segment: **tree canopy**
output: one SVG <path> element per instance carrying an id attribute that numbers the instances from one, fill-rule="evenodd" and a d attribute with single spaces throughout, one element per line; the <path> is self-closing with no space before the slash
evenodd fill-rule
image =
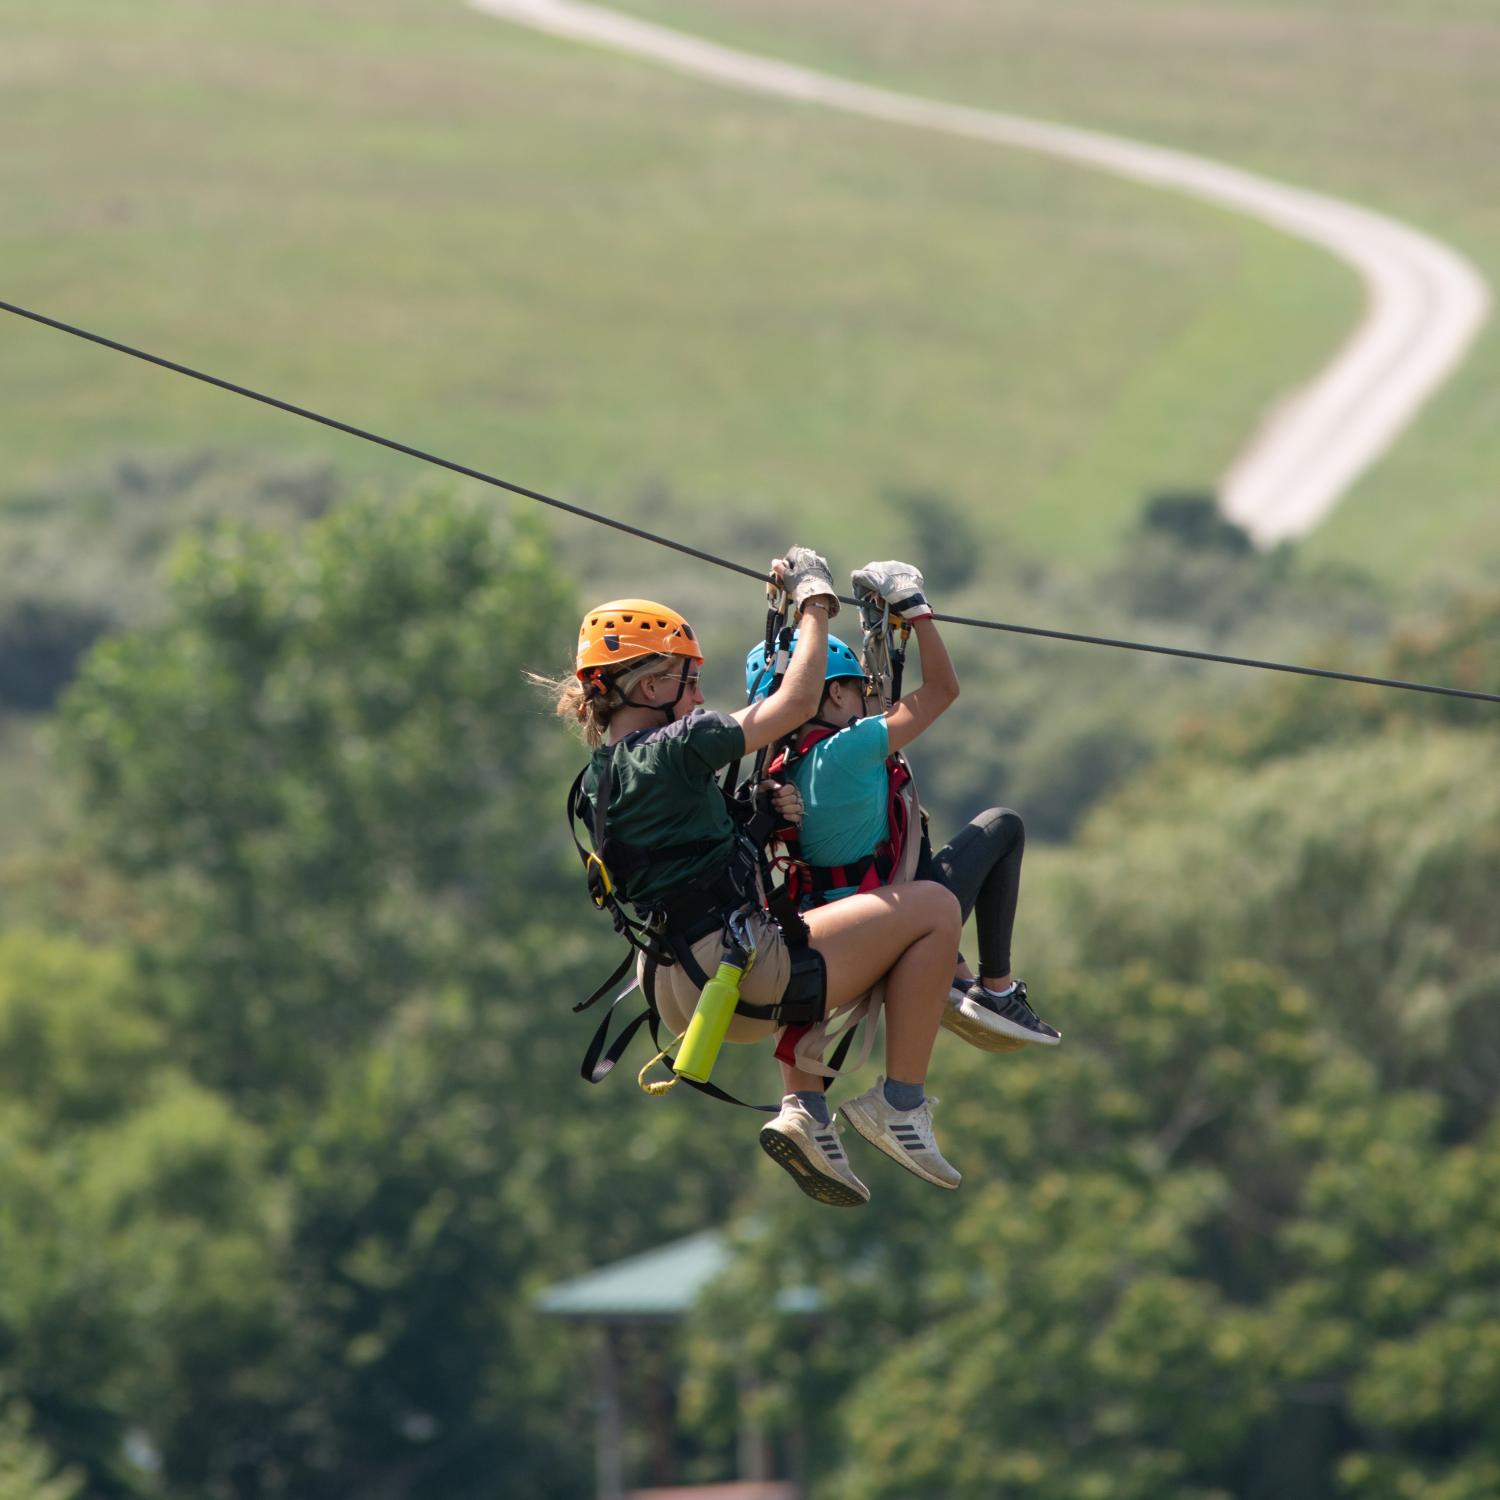
<path id="1" fill-rule="evenodd" d="M 807 1427 L 813 1496 L 1246 1500 L 1481 1500 L 1500 1489 L 1500 1136 L 1493 1105 L 1500 1066 L 1500 825 L 1490 721 L 1470 711 L 1290 685 L 1191 724 L 1090 814 L 1074 843 L 1030 854 L 1017 953 L 1064 1046 L 993 1057 L 942 1037 L 931 1080 L 941 1138 L 967 1179 L 952 1197 L 868 1159 L 873 1205 L 835 1215 L 794 1194 L 753 1146 L 754 1120 L 695 1097 L 649 1101 L 622 1076 L 593 1091 L 575 1079 L 588 1025 L 569 1011 L 611 963 L 615 939 L 584 898 L 560 819 L 562 791 L 578 759 L 521 673 L 564 665 L 578 603 L 543 531 L 442 491 L 339 507 L 295 534 L 224 526 L 182 544 L 160 616 L 96 643 L 60 704 L 60 738 L 76 791 L 75 847 L 51 870 L 57 891 L 0 932 L 0 1500 L 272 1500 L 575 1497 L 589 1488 L 587 1338 L 540 1320 L 529 1299 L 543 1285 L 711 1223 L 739 1225 L 736 1260 L 678 1349 L 682 1471 L 710 1477 L 745 1402 L 772 1433 Z M 1404 669 L 1494 685 L 1495 609 L 1473 603 L 1439 632 L 1392 647 Z M 777 1291 L 815 1286 L 828 1310 L 817 1323 L 774 1312 Z M 734 1049 L 752 1098 L 775 1092 L 767 1056 Z M 1236 547 L 1210 532 L 1203 570 L 1248 566 Z"/>

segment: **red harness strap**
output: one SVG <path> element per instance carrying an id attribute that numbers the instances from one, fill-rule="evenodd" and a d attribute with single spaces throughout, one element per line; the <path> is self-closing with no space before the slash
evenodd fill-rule
<path id="1" fill-rule="evenodd" d="M 791 862 L 786 875 L 787 890 L 796 905 L 825 905 L 828 892 L 853 886 L 862 893 L 890 884 L 896 871 L 900 868 L 909 832 L 908 810 L 902 792 L 912 779 L 909 768 L 894 754 L 887 761 L 887 835 L 868 856 L 845 866 L 815 866 L 803 859 L 797 830 L 792 826 L 778 830 L 778 839 L 785 844 Z M 828 728 L 813 728 L 790 753 L 783 750 L 769 763 L 767 775 L 783 774 L 805 756 L 813 746 L 839 732 Z M 795 1066 L 795 1051 L 811 1027 L 786 1027 L 774 1055 L 789 1066 Z"/>

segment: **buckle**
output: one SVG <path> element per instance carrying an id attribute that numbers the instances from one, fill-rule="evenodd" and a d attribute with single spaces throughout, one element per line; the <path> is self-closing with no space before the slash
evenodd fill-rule
<path id="1" fill-rule="evenodd" d="M 748 974 L 757 957 L 754 937 L 749 927 L 750 907 L 742 907 L 729 913 L 725 921 L 723 933 L 726 957 L 733 953 L 735 962 L 744 974 Z"/>
<path id="2" fill-rule="evenodd" d="M 596 853 L 589 853 L 586 858 L 586 875 L 589 894 L 597 908 L 603 909 L 611 900 L 614 894 L 614 884 L 604 863 Z"/>

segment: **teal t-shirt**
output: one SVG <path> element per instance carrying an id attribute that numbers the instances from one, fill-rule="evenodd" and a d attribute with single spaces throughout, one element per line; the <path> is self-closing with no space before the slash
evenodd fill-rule
<path id="1" fill-rule="evenodd" d="M 614 748 L 613 789 L 607 816 L 609 836 L 646 849 L 712 838 L 716 846 L 706 853 L 649 865 L 632 878 L 622 893 L 637 907 L 650 907 L 667 892 L 702 875 L 715 875 L 728 859 L 734 840 L 734 827 L 723 796 L 713 779 L 715 772 L 744 755 L 743 729 L 727 714 L 699 709 L 672 723 L 626 735 Z M 592 806 L 610 746 L 595 749 L 584 776 L 583 790 Z"/>
<path id="2" fill-rule="evenodd" d="M 805 805 L 800 840 L 803 857 L 811 864 L 833 866 L 851 863 L 871 854 L 887 834 L 888 780 L 885 763 L 889 755 L 889 741 L 885 715 L 867 716 L 814 745 L 793 768 L 792 777 Z M 854 886 L 827 892 L 828 901 L 853 893 Z"/>

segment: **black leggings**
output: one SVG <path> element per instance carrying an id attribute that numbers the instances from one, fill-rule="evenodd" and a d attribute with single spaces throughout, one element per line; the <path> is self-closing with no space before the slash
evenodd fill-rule
<path id="1" fill-rule="evenodd" d="M 1024 825 L 1018 813 L 1006 808 L 989 808 L 970 822 L 946 845 L 933 856 L 925 839 L 916 872 L 917 878 L 936 880 L 952 891 L 959 900 L 965 921 L 976 910 L 981 975 L 996 977 L 1010 974 L 1012 936 L 1016 913 L 1025 840 Z"/>

